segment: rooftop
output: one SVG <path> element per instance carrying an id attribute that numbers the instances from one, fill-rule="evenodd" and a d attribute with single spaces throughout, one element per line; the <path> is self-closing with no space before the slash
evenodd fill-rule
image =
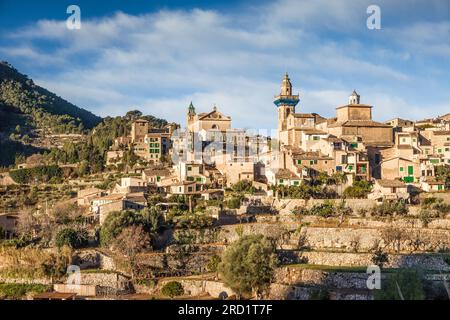
<path id="1" fill-rule="evenodd" d="M 399 180 L 379 179 L 381 180 L 376 180 L 376 183 L 383 187 L 395 187 L 397 188 L 406 187 L 406 184 L 403 182 Z"/>

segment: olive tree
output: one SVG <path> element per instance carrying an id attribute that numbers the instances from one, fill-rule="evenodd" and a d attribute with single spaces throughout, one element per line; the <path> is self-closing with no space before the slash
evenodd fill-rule
<path id="1" fill-rule="evenodd" d="M 241 237 L 226 249 L 223 255 L 220 263 L 218 267 L 219 274 L 226 285 L 236 292 L 239 298 L 244 294 L 254 294 L 258 297 L 267 289 L 274 277 L 274 272 L 277 262 L 274 246 L 271 241 L 261 235 L 250 235 Z"/>

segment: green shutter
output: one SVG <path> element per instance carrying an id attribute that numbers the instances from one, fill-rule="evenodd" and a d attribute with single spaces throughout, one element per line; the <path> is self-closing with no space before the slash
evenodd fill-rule
<path id="1" fill-rule="evenodd" d="M 413 175 L 414 172 L 413 167 L 414 166 L 408 166 L 408 175 Z"/>
<path id="2" fill-rule="evenodd" d="M 404 170 L 404 168 L 402 167 L 400 167 L 400 172 L 403 172 Z"/>

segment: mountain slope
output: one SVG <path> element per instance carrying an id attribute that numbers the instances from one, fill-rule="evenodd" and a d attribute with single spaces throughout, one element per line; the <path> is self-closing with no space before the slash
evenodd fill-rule
<path id="1" fill-rule="evenodd" d="M 6 62 L 0 62 L 0 166 L 7 166 L 13 163 L 16 155 L 29 155 L 33 153 L 43 151 L 39 144 L 34 143 L 40 138 L 48 134 L 86 133 L 86 129 L 91 129 L 101 122 L 101 118 L 88 111 L 74 105 L 51 92 L 37 85 L 25 75 L 19 72 Z"/>
<path id="2" fill-rule="evenodd" d="M 81 132 L 84 128 L 89 129 L 100 123 L 101 118 L 84 109 L 78 107 L 47 90 L 37 85 L 25 75 L 20 73 L 6 62 L 0 62 L 0 102 L 4 105 L 14 107 L 23 114 L 32 116 L 28 120 L 29 125 L 43 129 L 47 129 L 53 133 L 76 133 Z"/>

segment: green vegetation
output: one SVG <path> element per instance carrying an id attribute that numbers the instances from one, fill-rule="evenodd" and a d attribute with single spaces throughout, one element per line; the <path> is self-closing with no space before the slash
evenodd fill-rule
<path id="1" fill-rule="evenodd" d="M 175 224 L 177 228 L 188 229 L 202 229 L 211 227 L 214 225 L 215 219 L 209 216 L 201 214 L 189 214 L 178 217 Z"/>
<path id="2" fill-rule="evenodd" d="M 218 268 L 221 261 L 221 257 L 215 254 L 211 257 L 206 265 L 206 267 L 207 271 L 212 272 L 218 272 Z"/>
<path id="3" fill-rule="evenodd" d="M 0 283 L 0 299 L 7 299 L 16 300 L 20 299 L 24 297 L 30 293 L 39 293 L 46 292 L 50 290 L 51 286 L 44 285 L 38 284 L 14 284 Z"/>
<path id="4" fill-rule="evenodd" d="M 433 217 L 443 216 L 444 215 L 450 213 L 450 205 L 445 203 L 443 199 L 441 198 L 432 197 L 428 197 L 428 198 L 423 199 L 421 206 L 422 210 L 428 210 Z"/>
<path id="5" fill-rule="evenodd" d="M 88 243 L 88 235 L 85 229 L 76 230 L 71 228 L 64 228 L 57 233 L 55 237 L 55 245 L 59 248 L 64 247 L 62 246 L 67 246 L 71 248 L 80 248 L 84 246 Z"/>
<path id="6" fill-rule="evenodd" d="M 446 182 L 445 183 L 445 187 L 447 190 L 450 189 L 450 167 L 448 166 L 436 166 L 435 170 L 435 174 L 438 180 Z"/>
<path id="7" fill-rule="evenodd" d="M 0 166 L 7 166 L 14 163 L 15 155 L 29 155 L 43 150 L 29 145 L 36 129 L 42 130 L 42 134 L 81 133 L 99 123 L 101 119 L 88 111 L 81 109 L 41 87 L 35 85 L 33 81 L 19 72 L 6 62 L 0 62 L 0 134 L 5 136 L 0 143 L 0 147 L 3 152 L 0 161 Z"/>
<path id="8" fill-rule="evenodd" d="M 292 210 L 292 214 L 305 215 L 313 215 L 322 217 L 327 218 L 335 216 L 340 216 L 343 220 L 343 216 L 351 212 L 351 209 L 345 206 L 345 202 L 334 203 L 333 201 L 325 200 L 324 203 L 317 204 L 313 205 L 310 209 L 303 207 L 297 207 Z"/>
<path id="9" fill-rule="evenodd" d="M 366 198 L 369 193 L 370 193 L 372 189 L 372 185 L 370 182 L 363 180 L 359 180 L 361 181 L 354 181 L 352 185 L 353 186 L 347 187 L 344 191 L 343 196 L 346 198 Z"/>
<path id="10" fill-rule="evenodd" d="M 375 300 L 424 300 L 425 298 L 424 287 L 422 281 L 422 274 L 419 270 L 413 269 L 399 269 L 397 272 L 390 274 L 386 280 L 381 283 L 381 290 L 375 290 L 374 294 Z"/>
<path id="11" fill-rule="evenodd" d="M 381 248 L 377 248 L 379 249 L 376 249 L 372 257 L 372 261 L 373 263 L 381 268 L 385 265 L 384 264 L 388 262 L 389 261 L 387 253 L 385 253 Z"/>
<path id="12" fill-rule="evenodd" d="M 25 184 L 43 182 L 52 182 L 59 183 L 62 177 L 62 170 L 57 166 L 53 165 L 51 166 L 41 166 L 30 168 L 25 169 L 21 169 L 10 171 L 10 175 L 13 180 L 17 183 L 21 184 Z"/>
<path id="13" fill-rule="evenodd" d="M 334 207 L 333 203 L 329 202 L 324 202 L 326 203 L 314 205 L 309 211 L 309 212 L 311 215 L 315 215 L 323 217 L 329 217 L 333 216 L 334 212 Z"/>
<path id="14" fill-rule="evenodd" d="M 114 212 L 108 215 L 104 222 L 100 231 L 100 243 L 104 246 L 108 246 L 112 244 L 114 240 L 120 235 L 125 228 L 132 226 L 142 226 L 145 232 L 149 233 L 150 235 L 155 234 L 161 230 L 164 226 L 164 221 L 161 212 L 155 208 L 147 208 L 141 211 L 137 211 L 127 210 L 118 212 Z"/>
<path id="15" fill-rule="evenodd" d="M 273 279 L 274 274 L 274 270 L 277 264 L 277 260 L 273 244 L 266 238 L 261 235 L 250 235 L 242 237 L 227 248 L 222 257 L 222 260 L 218 267 L 219 273 L 225 284 L 236 292 L 239 297 L 245 294 L 249 294 L 254 293 L 258 296 L 264 292 L 268 287 Z"/>
<path id="16" fill-rule="evenodd" d="M 34 82 L 25 75 L 20 73 L 5 61 L 0 64 L 0 101 L 7 105 L 12 106 L 20 110 L 24 114 L 31 116 L 31 121 L 41 127 L 45 127 L 51 129 L 53 133 L 79 133 L 85 128 L 93 128 L 100 120 L 100 118 L 86 110 L 79 108 L 45 89 L 34 84 Z"/>
<path id="17" fill-rule="evenodd" d="M 408 208 L 406 204 L 403 200 L 389 201 L 385 200 L 387 201 L 383 201 L 381 205 L 377 205 L 373 207 L 372 211 L 374 215 L 379 216 L 393 216 L 397 215 L 402 216 L 406 215 L 408 212 Z"/>
<path id="18" fill-rule="evenodd" d="M 236 209 L 240 208 L 240 206 L 242 198 L 237 196 L 231 196 L 226 202 L 226 206 L 230 209 Z"/>
<path id="19" fill-rule="evenodd" d="M 178 296 L 180 296 L 184 294 L 184 290 L 182 285 L 180 282 L 176 281 L 171 281 L 167 283 L 162 287 L 161 292 L 163 295 L 172 298 Z"/>
<path id="20" fill-rule="evenodd" d="M 248 193 L 252 194 L 257 190 L 252 186 L 252 182 L 247 180 L 241 180 L 232 186 L 232 191 L 238 193 Z"/>

